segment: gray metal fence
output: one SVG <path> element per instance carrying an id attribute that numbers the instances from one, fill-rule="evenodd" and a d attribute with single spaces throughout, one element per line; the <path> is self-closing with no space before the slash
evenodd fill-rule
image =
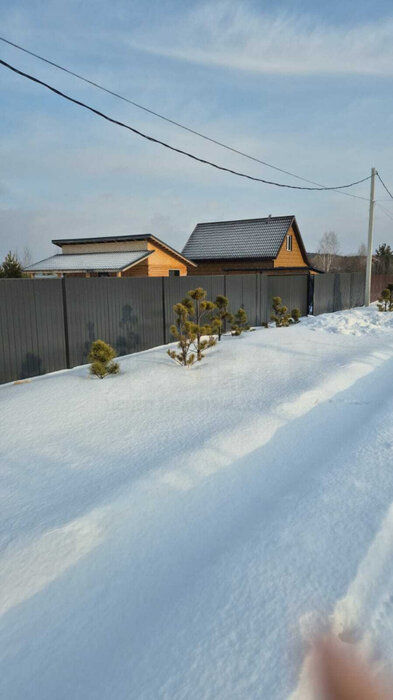
<path id="1" fill-rule="evenodd" d="M 8 280 L 0 280 L 0 382 L 23 379 L 66 367 L 66 349 L 64 327 L 64 319 L 61 280 Z"/>
<path id="2" fill-rule="evenodd" d="M 268 307 L 265 321 L 270 318 L 271 310 L 271 301 L 273 297 L 277 296 L 281 297 L 282 301 L 290 311 L 295 308 L 299 308 L 302 316 L 307 315 L 308 309 L 308 277 L 304 275 L 290 276 L 271 276 L 267 277 L 268 283 L 267 295 Z"/>
<path id="3" fill-rule="evenodd" d="M 69 278 L 64 280 L 64 289 L 67 323 L 66 332 L 68 337 L 69 357 L 69 367 L 86 363 L 91 343 L 99 337 L 114 346 L 119 356 L 143 350 L 164 343 L 163 296 L 162 278 L 141 278 L 137 279 L 95 278 L 89 279 Z"/>
<path id="4" fill-rule="evenodd" d="M 76 278 L 37 280 L 20 279 L 0 280 L 0 382 L 14 381 L 85 363 L 92 340 L 100 338 L 111 344 L 120 356 L 167 343 L 171 340 L 169 328 L 173 320 L 173 305 L 184 297 L 190 289 L 200 286 L 207 290 L 208 298 L 213 299 L 219 294 L 228 296 L 232 311 L 244 307 L 253 326 L 270 320 L 272 296 L 280 296 L 289 309 L 299 307 L 303 316 L 307 314 L 309 301 L 308 275 L 292 275 L 272 276 L 256 274 L 157 278 L 94 278 L 88 279 Z M 321 274 L 314 277 L 314 314 L 362 305 L 364 296 L 364 273 Z"/>
<path id="5" fill-rule="evenodd" d="M 356 307 L 364 304 L 365 284 L 365 277 L 364 272 L 355 272 L 351 273 L 328 273 L 314 276 L 314 304 L 313 311 L 314 315 Z"/>

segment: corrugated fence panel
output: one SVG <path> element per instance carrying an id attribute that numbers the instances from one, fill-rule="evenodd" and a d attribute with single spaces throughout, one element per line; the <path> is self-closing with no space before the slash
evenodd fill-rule
<path id="1" fill-rule="evenodd" d="M 351 273 L 336 273 L 334 281 L 334 298 L 333 303 L 335 312 L 337 310 L 348 309 L 351 307 Z"/>
<path id="2" fill-rule="evenodd" d="M 184 298 L 190 290 L 201 287 L 207 291 L 207 299 L 214 301 L 217 295 L 224 295 L 224 276 L 206 276 L 178 277 L 163 277 L 164 299 L 166 327 L 166 342 L 171 342 L 173 338 L 170 333 L 169 329 L 174 320 L 173 306 Z"/>
<path id="3" fill-rule="evenodd" d="M 314 289 L 314 315 L 346 309 L 364 305 L 365 275 L 363 271 L 350 273 L 328 273 L 315 276 Z"/>
<path id="4" fill-rule="evenodd" d="M 70 366 L 86 363 L 90 345 L 95 339 L 101 339 L 113 346 L 118 355 L 125 355 L 159 345 L 164 343 L 162 288 L 161 278 L 138 278 L 134 279 L 96 278 L 91 279 L 75 278 L 67 278 L 65 282 L 70 354 Z"/>
<path id="5" fill-rule="evenodd" d="M 268 277 L 268 285 L 267 289 L 268 297 L 268 320 L 272 312 L 272 301 L 273 297 L 277 296 L 281 297 L 283 304 L 285 304 L 290 312 L 293 308 L 299 308 L 302 316 L 307 315 L 307 308 L 308 280 L 307 275 L 276 275 L 272 275 Z"/>
<path id="6" fill-rule="evenodd" d="M 260 321 L 260 286 L 259 275 L 255 274 L 246 274 L 244 275 L 229 275 L 225 277 L 225 283 L 226 295 L 229 300 L 231 312 L 234 313 L 240 308 L 244 308 L 247 314 L 250 325 L 257 325 Z"/>
<path id="7" fill-rule="evenodd" d="M 318 315 L 320 314 L 334 311 L 334 296 L 335 274 L 331 273 L 315 275 L 314 286 L 314 315 Z"/>
<path id="8" fill-rule="evenodd" d="M 365 274 L 363 271 L 351 273 L 351 291 L 350 295 L 351 299 L 351 303 L 350 304 L 351 308 L 365 305 L 364 304 L 365 298 Z"/>
<path id="9" fill-rule="evenodd" d="M 64 368 L 66 364 L 64 322 L 61 284 L 61 280 L 43 280 L 12 279 L 8 280 L 0 280 L 0 350 L 2 354 L 0 361 L 0 382 L 4 382 L 31 377 Z"/>

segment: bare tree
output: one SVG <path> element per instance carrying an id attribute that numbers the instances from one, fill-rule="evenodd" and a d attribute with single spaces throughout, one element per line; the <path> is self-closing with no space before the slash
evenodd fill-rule
<path id="1" fill-rule="evenodd" d="M 33 262 L 33 257 L 30 248 L 26 245 L 23 250 L 22 259 L 22 267 L 25 268 L 32 264 Z"/>
<path id="2" fill-rule="evenodd" d="M 340 248 L 338 237 L 334 231 L 330 231 L 324 233 L 319 242 L 319 246 L 317 251 L 319 264 L 322 270 L 328 273 L 333 263 L 334 257 L 338 255 Z"/>

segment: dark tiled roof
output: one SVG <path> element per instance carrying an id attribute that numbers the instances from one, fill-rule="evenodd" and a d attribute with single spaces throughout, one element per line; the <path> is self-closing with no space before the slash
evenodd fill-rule
<path id="1" fill-rule="evenodd" d="M 285 235 L 295 218 L 293 215 L 278 217 L 270 217 L 255 219 L 220 222 L 198 223 L 181 253 L 192 260 L 214 259 L 249 258 L 276 258 Z"/>

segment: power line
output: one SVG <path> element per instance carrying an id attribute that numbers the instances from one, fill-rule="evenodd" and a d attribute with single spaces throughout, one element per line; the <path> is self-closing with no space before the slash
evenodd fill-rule
<path id="1" fill-rule="evenodd" d="M 203 159 L 188 152 L 170 145 L 160 140 L 146 134 L 118 120 L 112 118 L 100 111 L 78 100 L 69 96 L 50 85 L 18 69 L 2 60 L 0 60 L 0 64 L 17 74 L 22 76 L 48 89 L 54 93 L 75 104 L 82 107 L 108 121 L 122 127 L 151 142 L 156 143 L 170 150 L 178 153 L 196 161 L 210 166 L 222 171 L 227 172 L 236 176 L 262 183 L 284 188 L 300 190 L 317 191 L 324 191 L 345 189 L 362 183 L 370 179 L 370 175 L 360 180 L 344 185 L 332 187 L 305 187 L 279 183 L 260 178 L 224 167 L 210 161 Z"/>
<path id="2" fill-rule="evenodd" d="M 379 206 L 382 211 L 393 221 L 393 216 L 391 212 L 386 209 L 378 202 L 376 202 L 377 206 Z"/>
<path id="3" fill-rule="evenodd" d="M 389 195 L 391 199 L 393 199 L 393 195 L 392 194 L 387 187 L 383 181 L 378 171 L 376 173 L 378 178 L 380 181 L 382 185 L 386 191 Z"/>
<path id="4" fill-rule="evenodd" d="M 307 179 L 292 172 L 278 167 L 213 138 L 206 135 L 140 104 L 83 76 L 13 42 L 5 38 L 0 36 L 0 40 L 7 44 L 48 64 L 72 76 L 140 109 L 184 130 L 212 143 L 255 162 L 305 182 L 315 185 L 321 189 L 334 190 L 343 195 L 368 201 L 368 198 L 341 191 L 337 188 L 327 188 L 317 182 Z"/>

